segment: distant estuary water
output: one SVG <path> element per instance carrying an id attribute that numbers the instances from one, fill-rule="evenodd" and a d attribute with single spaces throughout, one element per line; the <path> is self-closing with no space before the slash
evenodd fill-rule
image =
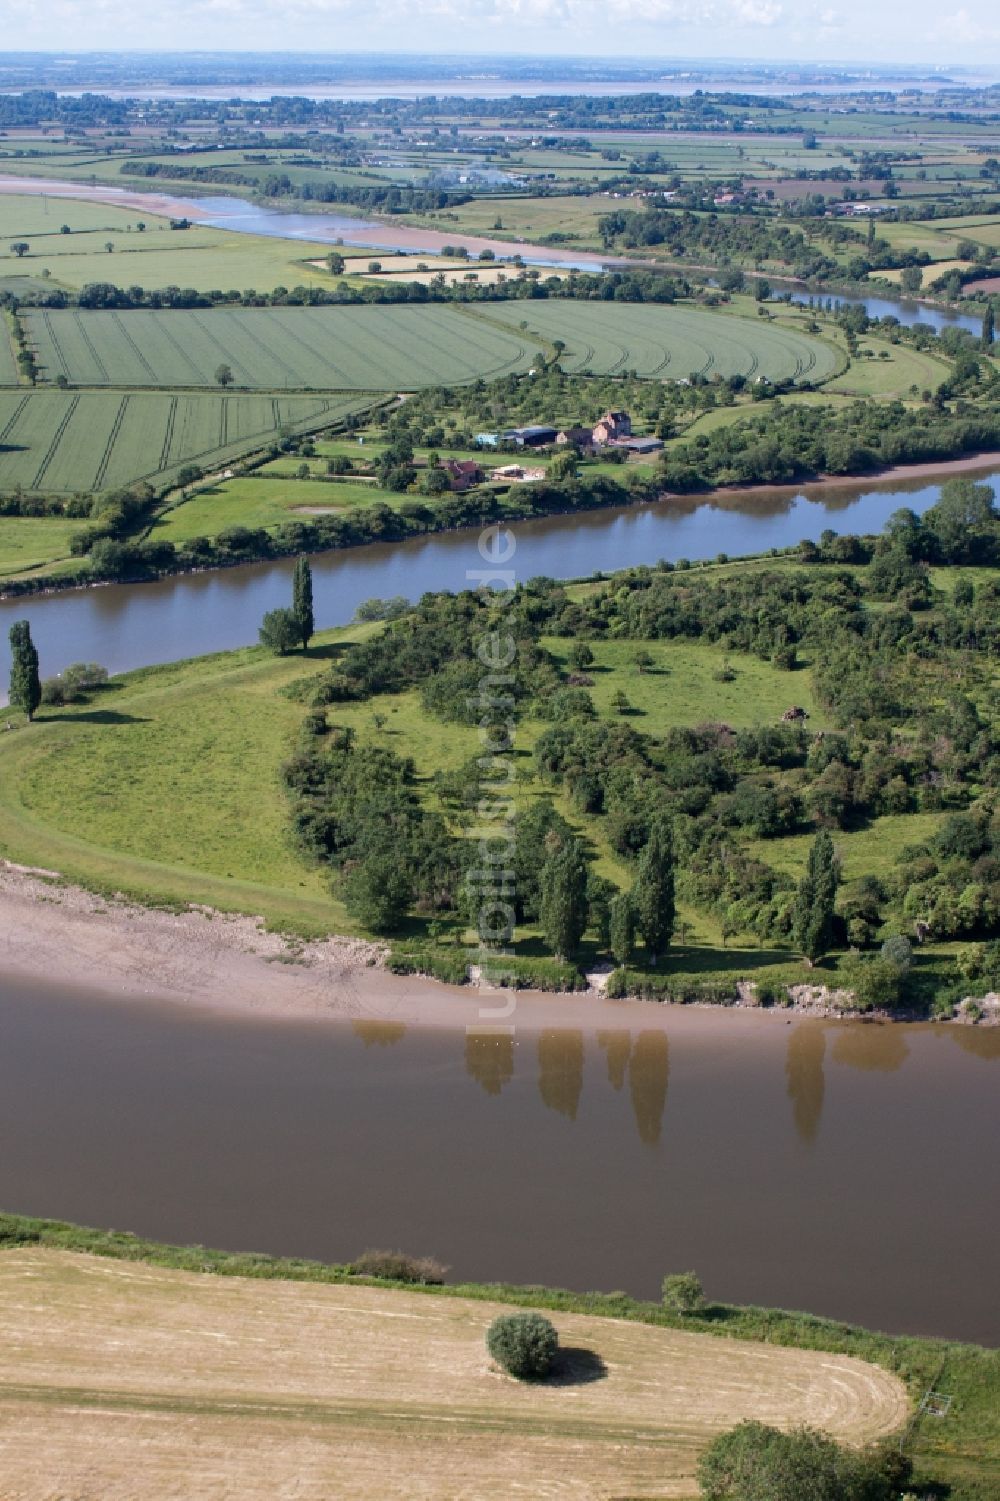
<path id="1" fill-rule="evenodd" d="M 1000 1344 L 1000 1304 L 992 1289 L 990 1251 L 1000 1239 L 1000 1029 L 832 1023 L 742 1012 L 649 1006 L 650 1017 L 596 1030 L 573 1027 L 488 1036 L 367 1021 L 294 1023 L 216 1016 L 152 1001 L 117 1001 L 0 979 L 0 1204 L 9 1211 L 65 1218 L 174 1241 L 343 1261 L 373 1245 L 437 1255 L 457 1278 L 504 1279 L 657 1296 L 664 1272 L 697 1268 L 712 1298 L 804 1309 L 896 1332 L 932 1334 Z"/>
<path id="2" fill-rule="evenodd" d="M 707 559 L 724 552 L 732 557 L 818 538 L 824 529 L 859 533 L 879 531 L 893 512 L 904 505 L 919 513 L 934 503 L 941 490 L 936 482 L 891 483 L 763 491 L 709 500 L 698 498 L 558 516 L 515 524 L 517 577 L 577 578 L 663 559 Z M 255 643 L 262 614 L 290 601 L 292 561 L 285 560 L 130 585 L 112 586 L 0 601 L 0 692 L 6 686 L 8 629 L 14 619 L 28 617 L 45 674 L 53 674 L 73 661 L 94 660 L 117 672 Z M 401 595 L 415 601 L 425 592 L 468 588 L 467 569 L 477 567 L 476 531 L 461 531 L 394 544 L 379 544 L 321 554 L 313 559 L 317 624 L 321 628 L 347 624 L 363 600 Z M 996 488 L 1000 477 L 982 476 Z"/>

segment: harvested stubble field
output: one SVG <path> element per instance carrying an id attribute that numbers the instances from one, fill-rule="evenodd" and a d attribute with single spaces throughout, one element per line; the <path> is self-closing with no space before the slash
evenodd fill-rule
<path id="1" fill-rule="evenodd" d="M 528 369 L 540 345 L 565 344 L 564 368 L 607 375 L 633 370 L 648 378 L 686 379 L 695 374 L 741 374 L 749 378 L 821 380 L 835 373 L 838 355 L 832 347 L 793 329 L 688 307 L 597 303 L 559 299 L 492 303 L 484 310 L 435 305 L 393 305 L 113 311 L 36 311 L 25 316 L 44 380 L 65 376 L 71 383 L 86 386 L 212 386 L 219 363 L 229 363 L 238 386 L 256 389 L 399 390 L 443 383 L 453 384 Z"/>
<path id="2" fill-rule="evenodd" d="M 207 468 L 235 457 L 277 435 L 282 426 L 301 431 L 360 409 L 357 397 L 256 396 L 251 394 L 60 391 L 21 390 L 0 392 L 0 490 L 20 485 L 27 492 L 82 493 L 125 486 L 143 477 L 167 476 L 187 463 Z"/>
<path id="3" fill-rule="evenodd" d="M 784 1426 L 808 1421 L 848 1441 L 869 1441 L 901 1428 L 909 1412 L 905 1389 L 894 1376 L 852 1357 L 745 1343 L 579 1314 L 555 1315 L 565 1356 L 557 1378 L 543 1387 L 518 1385 L 492 1368 L 484 1347 L 484 1332 L 502 1304 L 371 1287 L 221 1278 L 46 1249 L 8 1250 L 0 1260 L 0 1441 L 5 1501 L 122 1501 L 126 1498 L 318 1498 L 487 1498 L 524 1493 L 536 1497 L 693 1497 L 696 1454 L 719 1431 L 748 1416 Z"/>

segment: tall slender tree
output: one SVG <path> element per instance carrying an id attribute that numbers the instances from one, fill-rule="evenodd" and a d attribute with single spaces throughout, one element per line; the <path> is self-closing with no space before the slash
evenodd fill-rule
<path id="1" fill-rule="evenodd" d="M 989 300 L 984 313 L 982 331 L 982 347 L 989 352 L 994 342 L 995 334 L 995 312 L 993 303 Z"/>
<path id="2" fill-rule="evenodd" d="M 293 600 L 292 609 L 298 625 L 303 649 L 307 648 L 315 629 L 312 574 L 310 565 L 306 556 L 300 556 L 296 561 L 293 578 Z"/>
<path id="3" fill-rule="evenodd" d="M 828 832 L 822 830 L 816 837 L 810 850 L 806 872 L 799 886 L 793 913 L 793 935 L 796 946 L 810 962 L 815 961 L 829 948 L 832 940 L 835 901 L 839 878 L 839 870 L 832 839 Z"/>
<path id="4" fill-rule="evenodd" d="M 673 844 L 671 826 L 664 820 L 657 820 L 653 825 L 646 845 L 639 859 L 636 878 L 632 892 L 637 922 L 652 962 L 667 950 L 673 933 L 676 914 Z"/>
<path id="5" fill-rule="evenodd" d="M 610 914 L 610 947 L 616 963 L 621 966 L 627 965 L 633 959 L 635 944 L 635 908 L 631 892 L 621 891 L 612 899 Z"/>
<path id="6" fill-rule="evenodd" d="M 9 691 L 9 697 L 11 705 L 22 710 L 30 722 L 39 705 L 41 698 L 38 655 L 31 638 L 29 622 L 25 620 L 15 621 L 10 630 L 9 636 L 12 658 Z"/>
<path id="7" fill-rule="evenodd" d="M 588 916 L 587 895 L 587 869 L 580 843 L 570 838 L 561 844 L 547 858 L 541 873 L 541 924 L 548 945 L 557 957 L 570 960 L 576 953 L 586 928 Z"/>

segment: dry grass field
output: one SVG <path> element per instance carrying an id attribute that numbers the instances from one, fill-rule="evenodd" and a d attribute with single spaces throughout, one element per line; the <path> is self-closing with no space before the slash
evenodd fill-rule
<path id="1" fill-rule="evenodd" d="M 386 1289 L 222 1278 L 31 1247 L 0 1256 L 0 1493 L 5 1501 L 258 1501 L 404 1497 L 411 1501 L 515 1497 L 693 1497 L 696 1454 L 715 1433 L 748 1416 L 784 1426 L 807 1421 L 851 1442 L 872 1440 L 901 1427 L 909 1411 L 904 1387 L 895 1377 L 854 1358 L 747 1343 L 576 1314 L 553 1315 L 566 1353 L 558 1379 L 541 1387 L 520 1385 L 491 1368 L 483 1335 L 500 1304 Z"/>

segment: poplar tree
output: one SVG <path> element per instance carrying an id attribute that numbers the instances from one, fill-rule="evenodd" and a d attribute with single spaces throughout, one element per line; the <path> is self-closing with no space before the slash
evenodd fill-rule
<path id="1" fill-rule="evenodd" d="M 636 878 L 632 894 L 635 906 L 636 920 L 653 964 L 668 947 L 673 933 L 676 913 L 673 845 L 671 828 L 664 820 L 657 820 L 653 825 L 646 845 L 639 859 Z"/>
<path id="2" fill-rule="evenodd" d="M 581 847 L 576 840 L 567 840 L 549 855 L 543 867 L 541 877 L 541 924 L 547 944 L 558 958 L 571 959 L 577 952 L 587 925 L 588 911 L 586 892 L 587 884 L 587 871 Z"/>
<path id="3" fill-rule="evenodd" d="M 984 349 L 989 350 L 993 344 L 995 336 L 995 315 L 993 303 L 988 301 L 983 319 L 981 343 Z"/>
<path id="4" fill-rule="evenodd" d="M 9 699 L 12 706 L 21 709 L 30 722 L 41 700 L 41 687 L 39 673 L 38 655 L 31 638 L 28 620 L 15 621 L 9 632 L 12 660 L 9 689 Z"/>
<path id="5" fill-rule="evenodd" d="M 793 913 L 793 935 L 796 946 L 810 962 L 815 961 L 829 948 L 832 941 L 835 899 L 839 880 L 839 872 L 832 839 L 828 832 L 822 830 L 816 837 L 810 850 L 806 872 L 799 886 Z"/>
<path id="6" fill-rule="evenodd" d="M 619 966 L 626 966 L 633 959 L 635 946 L 635 909 L 631 892 L 621 891 L 612 899 L 610 915 L 610 944 L 612 955 Z"/>
<path id="7" fill-rule="evenodd" d="M 296 561 L 293 578 L 293 599 L 292 610 L 297 623 L 303 649 L 307 648 L 315 629 L 313 601 L 313 591 L 311 567 L 306 556 L 301 556 Z"/>

